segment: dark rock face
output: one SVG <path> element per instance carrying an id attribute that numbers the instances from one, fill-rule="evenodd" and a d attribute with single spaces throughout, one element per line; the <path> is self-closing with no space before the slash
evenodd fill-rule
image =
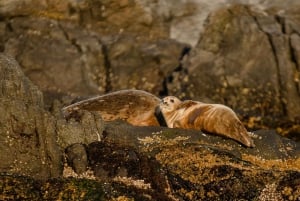
<path id="1" fill-rule="evenodd" d="M 0 122 L 1 128 L 1 143 L 0 147 L 1 151 L 0 155 L 1 159 L 0 168 L 2 172 L 24 174 L 39 179 L 46 179 L 50 177 L 56 177 L 61 175 L 62 171 L 62 154 L 56 142 L 55 121 L 53 117 L 43 109 L 43 96 L 36 86 L 31 83 L 25 76 L 14 59 L 1 54 L 0 56 L 1 92 Z"/>

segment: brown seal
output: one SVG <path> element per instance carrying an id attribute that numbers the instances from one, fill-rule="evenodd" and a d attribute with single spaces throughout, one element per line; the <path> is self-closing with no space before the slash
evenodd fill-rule
<path id="1" fill-rule="evenodd" d="M 159 106 L 161 112 L 164 117 L 168 127 L 173 128 L 180 128 L 193 129 L 200 130 L 204 132 L 214 133 L 231 138 L 239 142 L 248 147 L 254 147 L 254 144 L 246 129 L 236 115 L 233 110 L 228 107 L 224 105 L 218 104 L 209 104 L 190 100 L 182 101 L 176 97 L 172 96 L 168 96 L 163 98 Z"/>
<path id="2" fill-rule="evenodd" d="M 138 126 L 158 126 L 160 125 L 155 115 L 156 109 L 160 102 L 159 98 L 147 92 L 140 90 L 122 90 L 84 100 L 70 105 L 63 108 L 62 110 L 66 118 L 70 117 L 75 113 L 80 110 L 94 111 L 99 112 L 102 117 L 104 121 L 111 121 L 119 119 L 123 120 L 133 125 Z"/>

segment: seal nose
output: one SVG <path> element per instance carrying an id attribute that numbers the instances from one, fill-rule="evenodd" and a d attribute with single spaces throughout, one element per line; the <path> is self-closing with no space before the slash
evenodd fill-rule
<path id="1" fill-rule="evenodd" d="M 162 104 L 167 105 L 167 100 L 166 102 L 163 98 L 160 102 Z"/>

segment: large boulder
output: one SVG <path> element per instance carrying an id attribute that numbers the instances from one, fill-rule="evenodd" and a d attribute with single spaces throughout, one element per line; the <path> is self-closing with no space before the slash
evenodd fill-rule
<path id="1" fill-rule="evenodd" d="M 103 124 L 100 115 L 94 112 L 81 111 L 79 116 L 66 120 L 62 118 L 61 103 L 57 101 L 50 112 L 45 110 L 42 93 L 38 89 L 22 72 L 16 61 L 10 57 L 1 54 L 0 60 L 1 82 L 1 96 L 0 135 L 1 139 L 0 148 L 0 180 L 1 198 L 38 200 L 43 199 L 80 199 L 78 198 L 97 200 L 101 199 L 130 198 L 146 200 L 169 200 L 180 199 L 189 200 L 244 199 L 249 200 L 253 199 L 260 200 L 272 196 L 277 200 L 297 200 L 299 196 L 300 149 L 297 143 L 282 137 L 273 131 L 258 131 L 251 135 L 254 140 L 256 148 L 246 148 L 233 140 L 206 134 L 197 131 L 159 127 L 137 127 L 118 121 Z M 69 166 L 64 165 L 63 150 Z M 65 178 L 71 176 L 75 178 Z"/>
<path id="2" fill-rule="evenodd" d="M 46 179 L 52 177 L 59 177 L 62 173 L 62 153 L 57 143 L 57 138 L 55 130 L 55 119 L 49 113 L 44 110 L 43 95 L 39 90 L 29 79 L 25 77 L 21 69 L 13 58 L 0 54 L 0 73 L 1 77 L 0 82 L 0 98 L 1 104 L 0 111 L 0 150 L 0 168 L 1 172 L 12 173 L 30 176 L 37 179 Z"/>
<path id="3" fill-rule="evenodd" d="M 168 26 L 160 18 L 153 15 L 144 7 L 136 1 L 111 1 L 87 0 L 78 2 L 70 1 L 41 2 L 31 1 L 22 1 L 22 3 L 7 2 L 2 5 L 0 12 L 2 17 L 0 34 L 3 36 L 0 42 L 1 51 L 11 55 L 16 58 L 25 73 L 45 94 L 45 103 L 50 105 L 54 98 L 59 98 L 64 95 L 74 96 L 72 97 L 93 95 L 126 88 L 140 88 L 156 94 L 164 93 L 164 78 L 177 68 L 179 64 L 179 59 L 183 50 L 187 45 L 168 39 Z"/>
<path id="4" fill-rule="evenodd" d="M 180 86 L 175 85 L 172 81 L 168 83 L 169 90 L 178 95 L 204 101 L 222 103 L 230 106 L 244 116 L 258 122 L 262 125 L 267 125 L 275 127 L 278 122 L 288 121 L 295 122 L 299 121 L 300 108 L 299 73 L 299 31 L 297 27 L 300 23 L 296 13 L 290 12 L 289 14 L 281 13 L 274 14 L 261 11 L 245 5 L 237 5 L 227 8 L 223 8 L 211 14 L 208 19 L 205 29 L 196 47 L 192 50 L 183 67 L 180 76 L 185 78 L 186 82 L 182 82 Z M 178 78 L 178 71 L 173 75 Z"/>
<path id="5" fill-rule="evenodd" d="M 254 137 L 255 148 L 245 148 L 232 140 L 205 134 L 197 131 L 151 127 L 135 127 L 118 122 L 107 124 L 102 142 L 91 143 L 87 148 L 90 165 L 96 178 L 106 181 L 110 178 L 121 183 L 131 184 L 140 189 L 148 189 L 142 195 L 148 194 L 151 200 L 157 200 L 157 196 L 163 199 L 162 195 L 171 200 L 175 199 L 184 200 L 261 200 L 272 197 L 276 200 L 295 200 L 299 199 L 300 181 L 300 149 L 299 144 L 279 136 L 275 131 L 261 131 L 255 132 Z M 153 196 L 152 192 L 156 192 Z"/>
<path id="6" fill-rule="evenodd" d="M 297 122 L 299 117 L 299 79 L 300 51 L 298 6 L 291 0 L 285 5 L 279 5 L 280 1 L 257 1 L 260 9 L 242 5 L 236 5 L 215 10 L 225 3 L 243 2 L 238 0 L 225 2 L 181 1 L 176 4 L 165 1 L 127 1 L 74 0 L 58 1 L 16 0 L 0 2 L 0 51 L 13 56 L 0 55 L 0 161 L 0 197 L 4 199 L 25 199 L 36 200 L 47 199 L 128 200 L 132 199 L 143 200 L 264 200 L 269 197 L 275 200 L 298 200 L 300 189 L 299 144 L 280 136 L 274 131 L 256 131 L 253 136 L 256 148 L 248 149 L 231 140 L 195 131 L 157 127 L 136 127 L 120 122 L 104 123 L 98 113 L 82 110 L 77 118 L 63 119 L 61 109 L 64 105 L 64 96 L 84 96 L 103 93 L 126 88 L 137 88 L 146 90 L 156 95 L 174 95 L 210 102 L 219 102 L 230 106 L 249 120 L 249 128 L 255 121 L 277 127 L 279 122 Z M 260 8 L 270 8 L 269 4 L 281 7 L 264 11 Z M 213 10 L 208 19 L 205 17 Z M 64 178 L 71 175 L 75 178 Z"/>
<path id="7" fill-rule="evenodd" d="M 155 2 L 146 0 L 134 1 L 104 1 L 94 0 L 70 1 L 38 1 L 7 2 L 1 3 L 0 16 L 0 50 L 13 56 L 17 60 L 27 76 L 44 92 L 45 103 L 49 108 L 55 98 L 97 95 L 122 89 L 142 89 L 157 95 L 177 95 L 182 98 L 190 98 L 199 100 L 226 104 L 241 114 L 250 128 L 260 128 L 266 126 L 274 128 L 289 125 L 289 133 L 299 133 L 299 126 L 294 126 L 299 120 L 299 22 L 297 1 L 290 0 L 288 4 L 280 5 L 278 1 L 226 1 L 222 2 L 180 1 L 176 5 L 166 1 Z M 243 5 L 234 5 L 239 2 L 246 3 Z M 256 4 L 255 8 L 246 4 Z"/>
<path id="8" fill-rule="evenodd" d="M 67 122 L 63 117 L 61 110 L 62 106 L 57 100 L 52 109 L 52 114 L 45 109 L 43 94 L 24 74 L 16 61 L 11 57 L 1 54 L 0 57 L 1 87 L 0 128 L 1 139 L 0 152 L 0 172 L 12 173 L 22 175 L 30 176 L 36 179 L 44 179 L 62 176 L 63 170 L 63 151 L 70 150 L 77 144 L 86 145 L 99 140 L 100 142 L 103 130 L 103 124 L 101 116 L 98 114 L 86 111 L 82 112 L 80 121 L 72 120 Z"/>
<path id="9" fill-rule="evenodd" d="M 135 127 L 122 122 L 113 122 L 106 124 L 105 133 L 101 142 L 94 142 L 86 145 L 87 158 L 82 158 L 85 154 L 81 146 L 73 145 L 68 151 L 78 149 L 76 158 L 85 159 L 75 161 L 79 164 L 88 161 L 89 170 L 80 175 L 74 173 L 65 167 L 64 176 L 73 178 L 50 179 L 41 183 L 29 177 L 21 177 L 16 175 L 0 174 L 1 186 L 2 191 L 0 195 L 4 198 L 40 200 L 41 199 L 70 199 L 107 200 L 118 199 L 153 200 L 226 200 L 234 199 L 239 200 L 263 200 L 270 198 L 277 200 L 295 200 L 299 199 L 300 181 L 300 153 L 299 144 L 280 136 L 273 131 L 257 131 L 253 136 L 257 148 L 246 148 L 234 141 L 196 131 L 155 127 Z"/>
<path id="10" fill-rule="evenodd" d="M 25 73 L 43 92 L 47 92 L 52 99 L 54 95 L 65 94 L 86 95 L 104 92 L 105 89 L 106 77 L 103 52 L 103 47 L 96 33 L 87 30 L 83 30 L 69 22 L 64 23 L 56 20 L 36 17 L 16 17 L 9 20 L 10 31 L 5 32 L 8 41 L 4 44 L 4 52 L 13 56 L 17 59 Z"/>

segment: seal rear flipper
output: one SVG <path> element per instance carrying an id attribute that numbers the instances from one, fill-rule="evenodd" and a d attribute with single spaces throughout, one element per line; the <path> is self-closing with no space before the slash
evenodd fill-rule
<path id="1" fill-rule="evenodd" d="M 237 122 L 235 133 L 236 138 L 233 138 L 240 142 L 244 145 L 248 147 L 255 147 L 255 145 L 252 138 L 251 137 L 248 133 L 248 132 L 241 122 Z"/>

